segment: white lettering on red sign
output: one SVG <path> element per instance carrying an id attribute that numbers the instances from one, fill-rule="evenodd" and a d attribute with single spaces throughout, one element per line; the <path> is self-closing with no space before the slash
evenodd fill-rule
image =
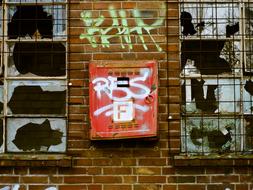
<path id="1" fill-rule="evenodd" d="M 115 101 L 114 103 L 113 101 L 113 121 L 118 122 L 125 122 L 132 121 L 134 117 L 134 110 L 133 103 L 132 101 L 120 102 Z"/>
<path id="2" fill-rule="evenodd" d="M 129 102 L 129 100 L 134 99 L 144 99 L 150 94 L 151 90 L 151 89 L 142 83 L 146 81 L 150 74 L 150 70 L 147 68 L 142 68 L 140 74 L 141 72 L 142 76 L 133 78 L 129 80 L 129 87 L 120 87 L 116 86 L 118 85 L 117 77 L 108 76 L 107 78 L 103 77 L 99 77 L 94 79 L 91 84 L 94 84 L 94 89 L 96 93 L 98 99 L 101 99 L 103 93 L 107 96 L 114 102 Z M 105 112 L 105 116 L 110 116 L 114 114 L 116 109 L 113 104 L 109 104 L 98 109 L 94 112 L 95 117 Z M 149 110 L 149 106 L 144 106 L 137 104 L 132 103 L 132 106 L 133 110 L 136 109 L 141 110 L 139 111 L 145 112 Z M 117 117 L 113 116 L 115 120 L 120 120 L 117 115 Z M 135 90 L 134 92 L 129 88 L 133 87 Z M 119 95 L 117 97 L 117 94 L 121 94 Z M 130 118 L 130 116 L 127 117 Z M 118 92 L 120 93 L 115 93 Z"/>

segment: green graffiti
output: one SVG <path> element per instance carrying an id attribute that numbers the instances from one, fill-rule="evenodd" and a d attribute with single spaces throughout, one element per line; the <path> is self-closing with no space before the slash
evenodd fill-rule
<path id="1" fill-rule="evenodd" d="M 130 50 L 133 49 L 133 45 L 131 37 L 131 34 L 136 34 L 140 40 L 144 49 L 148 50 L 144 37 L 144 32 L 146 32 L 152 41 L 155 45 L 158 51 L 162 51 L 162 48 L 157 44 L 155 40 L 151 34 L 151 30 L 159 28 L 164 23 L 164 18 L 160 18 L 150 25 L 146 24 L 142 18 L 141 19 L 141 14 L 140 10 L 136 9 L 132 9 L 132 15 L 136 24 L 136 27 L 129 27 L 127 19 L 127 14 L 125 10 L 116 10 L 111 5 L 108 10 L 111 18 L 112 18 L 112 25 L 104 29 L 101 25 L 105 22 L 105 18 L 102 14 L 97 18 L 92 18 L 92 11 L 83 11 L 80 15 L 83 22 L 85 26 L 85 32 L 80 35 L 80 39 L 87 39 L 93 48 L 98 47 L 98 41 L 100 40 L 102 47 L 110 47 L 110 39 L 115 38 L 119 38 L 121 46 L 124 50 L 128 46 Z M 113 33 L 112 30 L 116 30 L 116 34 L 110 34 L 110 32 Z"/>

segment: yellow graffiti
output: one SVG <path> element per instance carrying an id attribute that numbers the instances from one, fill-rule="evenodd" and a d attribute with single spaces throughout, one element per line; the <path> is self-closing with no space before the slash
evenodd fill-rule
<path id="1" fill-rule="evenodd" d="M 92 17 L 92 11 L 83 11 L 80 15 L 83 22 L 86 27 L 85 32 L 80 35 L 80 39 L 87 39 L 93 48 L 98 47 L 98 38 L 100 39 L 102 47 L 110 47 L 110 39 L 115 38 L 115 37 L 120 39 L 120 43 L 123 50 L 127 45 L 131 51 L 133 47 L 131 36 L 133 33 L 137 34 L 141 42 L 144 49 L 148 50 L 144 37 L 144 31 L 146 32 L 152 41 L 155 45 L 158 51 L 162 51 L 162 48 L 157 44 L 155 40 L 151 34 L 151 30 L 159 28 L 164 23 L 164 18 L 160 18 L 150 25 L 146 24 L 142 18 L 141 19 L 141 14 L 140 10 L 136 9 L 132 9 L 132 14 L 135 21 L 136 25 L 135 27 L 129 27 L 127 19 L 127 14 L 125 10 L 116 10 L 111 5 L 108 10 L 111 18 L 112 18 L 112 22 L 111 26 L 104 29 L 101 26 L 105 20 L 105 17 L 102 15 L 96 18 Z M 117 30 L 116 34 L 108 34 L 113 30 Z"/>

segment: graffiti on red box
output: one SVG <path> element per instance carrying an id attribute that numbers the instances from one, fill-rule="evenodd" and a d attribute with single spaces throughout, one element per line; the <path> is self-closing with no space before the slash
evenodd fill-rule
<path id="1" fill-rule="evenodd" d="M 116 62 L 108 63 L 90 63 L 90 108 L 91 130 L 91 139 L 113 139 L 143 137 L 154 136 L 156 135 L 157 121 L 157 63 L 154 61 L 149 61 L 145 62 L 121 62 L 117 64 Z"/>

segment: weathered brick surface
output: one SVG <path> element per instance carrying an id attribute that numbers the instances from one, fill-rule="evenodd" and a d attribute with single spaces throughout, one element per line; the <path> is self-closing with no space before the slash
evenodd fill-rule
<path id="1" fill-rule="evenodd" d="M 17 184 L 21 185 L 19 190 L 42 190 L 48 187 L 56 187 L 60 190 L 224 190 L 228 188 L 232 190 L 252 190 L 252 169 L 244 165 L 251 163 L 247 160 L 206 160 L 204 167 L 199 160 L 194 160 L 190 163 L 183 160 L 174 160 L 174 155 L 180 152 L 180 87 L 179 74 L 180 70 L 179 43 L 179 24 L 178 1 L 172 0 L 115 1 L 69 0 L 69 46 L 68 59 L 69 93 L 68 102 L 69 106 L 68 135 L 68 150 L 67 154 L 73 158 L 72 167 L 64 168 L 57 166 L 48 167 L 46 160 L 43 166 L 40 162 L 26 165 L 27 161 L 21 162 L 12 168 L 13 163 L 7 160 L 0 162 L 1 166 L 8 164 L 8 167 L 0 167 L 0 188 Z M 89 62 L 97 60 L 157 60 L 159 73 L 159 111 L 158 116 L 159 138 L 155 140 L 138 140 L 93 142 L 89 140 L 89 79 Z M 152 37 L 162 49 L 159 53 L 151 38 L 144 31 L 144 39 L 146 43 L 147 52 L 136 32 L 131 35 L 132 49 L 126 44 L 122 49 L 119 38 L 112 38 L 110 47 L 102 47 L 101 41 L 98 40 L 97 47 L 93 47 L 87 39 L 79 39 L 79 35 L 84 32 L 85 27 L 79 16 L 82 11 L 91 11 L 94 17 L 98 17 L 103 14 L 106 19 L 102 27 L 108 27 L 113 23 L 107 10 L 111 5 L 117 10 L 124 9 L 129 20 L 129 26 L 134 27 L 134 21 L 130 18 L 132 9 L 141 9 L 147 23 L 153 23 L 158 16 L 164 16 L 165 21 L 160 28 L 151 31 Z M 181 167 L 174 167 L 175 163 Z"/>

